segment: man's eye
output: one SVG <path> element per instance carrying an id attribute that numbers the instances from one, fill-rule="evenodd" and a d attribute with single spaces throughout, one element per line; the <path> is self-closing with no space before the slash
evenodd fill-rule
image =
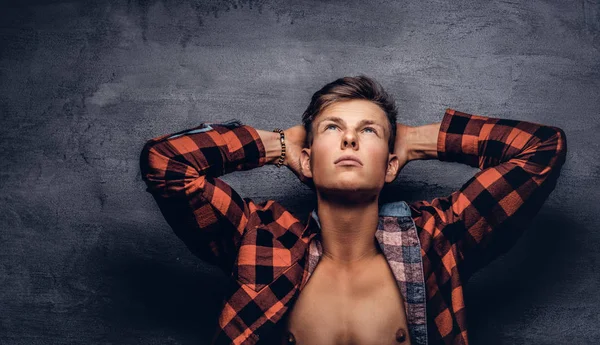
<path id="1" fill-rule="evenodd" d="M 365 130 L 370 130 L 374 133 L 378 133 L 377 132 L 374 128 L 370 127 L 365 127 Z"/>
<path id="2" fill-rule="evenodd" d="M 332 124 L 326 125 L 325 131 L 326 130 L 328 130 L 331 126 L 331 128 L 335 128 L 338 126 Z"/>

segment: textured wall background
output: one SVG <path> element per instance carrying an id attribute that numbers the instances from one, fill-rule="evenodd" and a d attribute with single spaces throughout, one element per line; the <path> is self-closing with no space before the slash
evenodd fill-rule
<path id="1" fill-rule="evenodd" d="M 153 137 L 191 127 L 205 120 L 220 121 L 235 117 L 262 130 L 296 125 L 313 92 L 338 77 L 362 73 L 375 77 L 398 99 L 401 122 L 417 125 L 440 121 L 446 107 L 476 114 L 534 121 L 564 128 L 569 141 L 568 158 L 554 193 L 514 249 L 475 276 L 466 288 L 472 344 L 590 344 L 599 342 L 600 233 L 598 229 L 600 166 L 600 6 L 598 1 L 315 1 L 21 1 L 3 2 L 0 8 L 0 344 L 206 344 L 216 321 L 224 275 L 194 258 L 170 230 L 141 180 L 137 159 L 144 142 Z M 314 195 L 288 171 L 269 166 L 224 177 L 243 195 L 257 200 L 276 199 L 300 217 L 307 215 Z M 461 186 L 476 170 L 458 164 L 433 161 L 411 162 L 385 195 L 406 201 L 448 194 Z"/>

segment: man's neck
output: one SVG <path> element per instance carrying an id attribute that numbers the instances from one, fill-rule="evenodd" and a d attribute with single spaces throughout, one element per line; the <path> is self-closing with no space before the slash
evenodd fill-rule
<path id="1" fill-rule="evenodd" d="M 375 234 L 378 222 L 378 204 L 376 199 L 372 202 L 362 204 L 351 204 L 319 199 L 317 209 L 320 225 L 321 223 L 321 233 L 324 257 L 337 264 L 344 265 L 352 265 L 372 258 L 380 253 L 379 249 L 376 243 Z"/>

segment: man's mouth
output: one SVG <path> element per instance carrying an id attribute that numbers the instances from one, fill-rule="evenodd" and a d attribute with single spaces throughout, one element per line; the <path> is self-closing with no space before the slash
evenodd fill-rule
<path id="1" fill-rule="evenodd" d="M 361 166 L 362 164 L 354 160 L 346 159 L 339 161 L 335 164 L 337 165 L 342 166 Z"/>
<path id="2" fill-rule="evenodd" d="M 334 164 L 351 165 L 357 165 L 361 166 L 363 165 L 361 161 L 358 157 L 350 155 L 344 155 L 340 157 L 334 162 Z"/>

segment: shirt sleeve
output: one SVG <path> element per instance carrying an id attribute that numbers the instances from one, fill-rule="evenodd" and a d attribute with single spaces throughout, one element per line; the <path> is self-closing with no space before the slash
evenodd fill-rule
<path id="1" fill-rule="evenodd" d="M 468 278 L 476 271 L 510 248 L 537 213 L 555 186 L 566 157 L 567 145 L 565 133 L 562 129 L 530 122 L 482 116 L 464 113 L 448 108 L 442 120 L 437 143 L 438 159 L 442 161 L 457 162 L 481 169 L 458 190 L 445 197 L 436 198 L 431 201 L 418 201 L 410 204 L 425 255 L 424 265 L 427 272 L 442 265 L 448 276 L 455 268 L 463 278 Z"/>
<path id="2" fill-rule="evenodd" d="M 239 170 L 246 170 L 262 166 L 266 163 L 266 154 L 264 146 L 256 130 L 237 121 L 229 121 L 224 123 L 203 123 L 196 127 L 175 133 L 164 135 L 151 139 L 144 145 L 140 157 L 140 166 L 142 177 L 147 186 L 146 191 L 152 194 L 167 222 L 176 234 L 196 256 L 207 262 L 218 266 L 227 272 L 231 271 L 242 236 L 256 207 L 252 199 L 244 198 L 218 177 L 224 174 Z"/>

